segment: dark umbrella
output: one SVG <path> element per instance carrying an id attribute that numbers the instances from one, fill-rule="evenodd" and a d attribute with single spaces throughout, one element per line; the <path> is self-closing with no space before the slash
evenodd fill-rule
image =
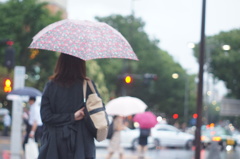
<path id="1" fill-rule="evenodd" d="M 7 94 L 12 95 L 27 96 L 32 96 L 34 97 L 43 95 L 42 94 L 40 90 L 39 92 L 39 90 L 32 87 L 23 87 L 25 88 L 16 89 L 12 91 L 9 93 Z"/>

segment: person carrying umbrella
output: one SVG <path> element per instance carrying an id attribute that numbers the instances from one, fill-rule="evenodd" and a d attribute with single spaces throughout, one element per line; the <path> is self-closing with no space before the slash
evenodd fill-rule
<path id="1" fill-rule="evenodd" d="M 147 146 L 148 142 L 148 138 L 151 134 L 151 128 L 155 126 L 158 122 L 156 117 L 152 112 L 148 111 L 147 112 L 136 114 L 133 119 L 133 121 L 137 122 L 139 124 L 140 128 L 139 144 L 138 149 L 139 155 L 139 159 L 145 158 L 144 157 L 144 155 L 148 148 Z"/>
<path id="2" fill-rule="evenodd" d="M 84 80 L 89 80 L 86 76 L 86 60 L 105 58 L 121 58 L 135 60 L 139 60 L 127 40 L 116 30 L 107 24 L 100 22 L 94 22 L 65 19 L 60 21 L 55 22 L 42 29 L 39 33 L 34 36 L 29 48 L 40 49 L 61 52 L 61 54 L 58 59 L 53 75 L 51 76 L 44 89 L 41 104 L 41 116 L 43 121 L 44 127 L 43 135 L 38 159 L 95 159 L 96 157 L 94 138 L 89 131 L 86 124 L 83 119 L 85 115 L 84 113 L 83 84 Z M 92 93 L 88 85 L 86 96 Z M 97 94 L 99 95 L 94 82 L 93 83 Z"/>
<path id="3" fill-rule="evenodd" d="M 85 115 L 84 111 L 83 86 L 83 81 L 88 79 L 86 76 L 86 65 L 85 61 L 79 58 L 69 55 L 61 53 L 59 57 L 55 69 L 54 74 L 51 76 L 44 89 L 41 104 L 41 115 L 44 127 L 43 135 L 38 159 L 95 159 L 96 153 L 94 139 L 87 127 L 86 123 L 83 119 Z M 87 86 L 87 96 L 92 93 L 88 84 Z M 100 97 L 98 92 L 93 81 L 96 92 Z"/>
<path id="4" fill-rule="evenodd" d="M 144 155 L 148 148 L 147 146 L 148 142 L 148 138 L 151 134 L 151 128 L 140 128 L 139 144 L 138 148 L 139 158 L 139 159 L 143 159 L 144 157 Z"/>

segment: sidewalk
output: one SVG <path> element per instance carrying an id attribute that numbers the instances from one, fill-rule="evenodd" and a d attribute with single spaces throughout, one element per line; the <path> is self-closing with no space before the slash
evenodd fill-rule
<path id="1" fill-rule="evenodd" d="M 0 154 L 0 159 L 8 159 L 8 155 L 10 151 L 10 137 L 2 136 L 0 136 L 0 152 L 1 156 Z"/>

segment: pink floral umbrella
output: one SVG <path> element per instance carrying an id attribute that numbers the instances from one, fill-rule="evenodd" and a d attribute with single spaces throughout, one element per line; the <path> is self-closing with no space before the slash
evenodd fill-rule
<path id="1" fill-rule="evenodd" d="M 47 50 L 65 53 L 82 59 L 84 60 L 88 60 L 102 58 L 122 58 L 134 60 L 138 60 L 138 59 L 130 45 L 126 39 L 116 30 L 107 24 L 107 23 L 76 20 L 65 19 L 51 24 L 44 28 L 37 34 L 33 38 L 33 40 L 29 47 L 30 48 Z"/>
<path id="2" fill-rule="evenodd" d="M 140 126 L 140 128 L 144 128 L 146 129 L 154 127 L 157 123 L 158 123 L 157 118 L 152 112 L 148 111 L 147 112 L 136 114 L 133 119 L 134 122 L 138 122 Z"/>

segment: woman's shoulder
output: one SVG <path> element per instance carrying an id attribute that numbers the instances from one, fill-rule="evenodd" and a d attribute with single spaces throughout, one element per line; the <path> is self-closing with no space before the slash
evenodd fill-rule
<path id="1" fill-rule="evenodd" d="M 54 87 L 55 84 L 56 83 L 51 80 L 50 80 L 48 81 L 47 81 L 44 88 L 44 92 L 45 92 L 51 88 Z"/>
<path id="2" fill-rule="evenodd" d="M 55 84 L 53 83 L 56 83 L 51 80 L 50 80 L 46 82 L 45 87 L 49 87 L 53 85 Z"/>

